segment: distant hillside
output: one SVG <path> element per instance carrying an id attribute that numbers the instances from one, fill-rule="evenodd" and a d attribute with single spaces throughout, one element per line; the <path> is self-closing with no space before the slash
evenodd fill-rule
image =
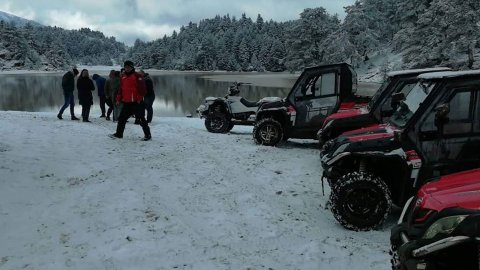
<path id="1" fill-rule="evenodd" d="M 226 15 L 203 20 L 198 23 L 190 23 L 171 35 L 149 42 L 137 41 L 129 51 L 129 58 L 146 68 L 192 70 L 266 71 L 281 71 L 286 70 L 297 71 L 309 66 L 339 62 L 348 62 L 363 73 L 373 71 L 368 77 L 390 70 L 439 66 L 445 66 L 461 69 L 480 68 L 480 0 L 359 0 L 345 8 L 346 16 L 342 21 L 335 15 L 328 14 L 324 8 L 307 8 L 300 15 L 300 19 L 284 22 L 264 21 L 260 14 L 255 21 L 243 14 L 240 19 Z"/>
<path id="2" fill-rule="evenodd" d="M 2 11 L 0 11 L 0 21 L 4 21 L 6 23 L 14 23 L 12 24 L 18 27 L 22 27 L 28 24 L 32 25 L 33 26 L 43 26 L 43 25 L 37 22 L 19 17 Z"/>
<path id="3" fill-rule="evenodd" d="M 10 20 L 8 21 L 0 19 L 0 70 L 22 69 L 31 70 L 56 70 L 68 68 L 77 65 L 111 65 L 122 60 L 127 48 L 123 43 L 116 41 L 114 37 L 105 37 L 103 33 L 85 28 L 77 30 L 67 30 L 56 27 L 45 26 L 2 12 L 0 15 Z"/>

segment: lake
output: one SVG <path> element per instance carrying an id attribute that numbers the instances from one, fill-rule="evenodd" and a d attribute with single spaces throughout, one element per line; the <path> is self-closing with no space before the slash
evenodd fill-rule
<path id="1" fill-rule="evenodd" d="M 300 74 L 282 73 L 243 73 L 221 72 L 189 72 L 167 71 L 148 71 L 153 81 L 156 97 L 154 104 L 154 116 L 160 116 L 179 117 L 189 115 L 195 116 L 197 108 L 207 96 L 224 96 L 229 86 L 235 81 L 249 83 L 240 87 L 241 95 L 248 100 L 255 101 L 267 96 L 286 97 L 291 88 Z M 64 72 L 52 73 L 0 73 L 0 111 L 12 110 L 17 111 L 46 112 L 58 112 L 63 103 L 63 92 L 60 84 Z M 100 117 L 100 110 L 97 95 L 94 91 L 94 103 L 91 113 L 91 117 Z M 358 89 L 367 89 L 366 94 L 371 94 L 378 88 L 378 84 L 360 84 Z M 91 76 L 95 73 L 108 78 L 108 69 L 101 70 L 88 70 Z M 77 90 L 75 90 L 75 112 L 78 117 L 81 113 L 81 106 L 78 105 Z M 69 114 L 67 109 L 65 113 Z"/>
<path id="2" fill-rule="evenodd" d="M 237 81 L 251 84 L 240 86 L 242 96 L 251 101 L 267 96 L 274 96 L 285 97 L 295 82 L 299 74 L 281 73 L 247 73 L 215 72 L 188 72 L 148 71 L 153 81 L 156 97 L 154 104 L 154 116 L 170 116 L 177 117 L 191 114 L 195 116 L 197 107 L 202 103 L 204 98 L 208 96 L 224 96 L 232 82 Z M 61 86 L 63 71 L 59 73 L 34 73 L 16 74 L 0 73 L 0 110 L 43 112 L 58 112 L 63 103 L 63 92 Z M 90 116 L 95 117 L 101 116 L 97 95 L 94 91 L 94 105 Z M 78 117 L 82 107 L 78 105 L 77 90 L 75 90 L 75 111 Z M 95 72 L 104 77 L 108 77 L 108 69 Z M 90 76 L 94 74 L 90 69 Z M 65 113 L 69 114 L 67 109 Z"/>

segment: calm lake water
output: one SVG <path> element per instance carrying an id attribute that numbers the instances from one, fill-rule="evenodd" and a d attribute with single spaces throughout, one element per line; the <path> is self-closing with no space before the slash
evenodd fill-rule
<path id="1" fill-rule="evenodd" d="M 153 81 L 156 97 L 154 104 L 154 116 L 172 116 L 177 117 L 191 114 L 196 117 L 196 108 L 202 103 L 204 98 L 208 96 L 224 96 L 229 85 L 234 81 L 247 82 L 252 84 L 241 86 L 241 95 L 247 99 L 253 101 L 268 96 L 274 96 L 285 97 L 293 85 L 299 74 L 279 73 L 232 73 L 210 72 L 171 72 L 151 71 L 150 75 Z M 37 112 L 58 112 L 63 103 L 63 93 L 61 87 L 61 79 L 64 72 L 57 73 L 11 74 L 0 73 L 0 110 L 26 111 Z M 97 117 L 101 114 L 97 95 L 94 91 L 94 105 L 90 116 Z M 78 105 L 77 90 L 75 90 L 75 111 L 78 117 L 82 107 Z M 90 70 L 90 75 L 96 73 L 107 78 L 108 70 L 99 71 L 97 72 Z M 67 109 L 65 113 L 69 114 Z"/>

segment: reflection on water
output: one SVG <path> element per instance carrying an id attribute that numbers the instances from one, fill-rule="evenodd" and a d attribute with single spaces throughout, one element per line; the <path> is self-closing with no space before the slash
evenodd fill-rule
<path id="1" fill-rule="evenodd" d="M 208 96 L 224 96 L 231 81 L 251 82 L 253 84 L 241 86 L 241 96 L 253 101 L 268 96 L 274 96 L 285 97 L 293 84 L 298 75 L 286 74 L 271 74 L 267 76 L 260 74 L 253 74 L 249 75 L 230 73 L 208 73 L 156 72 L 150 75 L 154 83 L 156 95 L 154 106 L 154 115 L 159 116 L 184 116 L 188 114 L 195 114 L 196 108 L 202 103 L 204 98 Z M 63 73 L 50 73 L 46 74 L 0 74 L 0 110 L 52 112 L 57 112 L 63 104 L 63 93 L 61 87 L 61 80 Z M 96 93 L 94 93 L 94 105 L 92 109 L 92 116 L 100 115 L 100 110 Z M 81 109 L 76 95 L 75 100 L 76 104 L 75 109 L 76 113 L 80 115 Z M 107 72 L 103 71 L 98 73 L 106 78 Z"/>

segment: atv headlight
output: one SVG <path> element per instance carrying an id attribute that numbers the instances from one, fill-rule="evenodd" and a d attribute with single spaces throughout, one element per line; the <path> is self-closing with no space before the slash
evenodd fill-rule
<path id="1" fill-rule="evenodd" d="M 335 141 L 333 140 L 327 140 L 329 141 L 325 142 L 321 150 L 322 153 L 326 153 L 335 145 Z"/>
<path id="2" fill-rule="evenodd" d="M 346 143 L 344 144 L 343 144 L 336 149 L 333 154 L 332 157 L 334 157 L 343 152 L 344 152 L 344 151 L 348 146 L 350 144 Z"/>
<path id="3" fill-rule="evenodd" d="M 436 235 L 441 233 L 445 234 L 449 234 L 469 215 L 456 215 L 458 216 L 453 216 L 442 218 L 438 220 L 429 227 L 425 233 L 422 238 L 425 239 L 431 239 L 435 237 Z"/>
<path id="4" fill-rule="evenodd" d="M 328 122 L 322 129 L 322 130 L 326 130 L 331 126 L 334 121 L 332 120 Z"/>

